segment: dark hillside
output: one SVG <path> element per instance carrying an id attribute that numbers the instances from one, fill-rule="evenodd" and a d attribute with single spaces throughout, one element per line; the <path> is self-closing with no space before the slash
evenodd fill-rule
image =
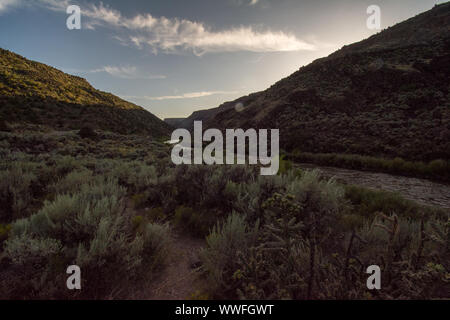
<path id="1" fill-rule="evenodd" d="M 263 91 L 222 105 L 218 113 L 207 121 L 208 127 L 229 128 L 235 127 L 250 128 L 279 128 L 282 146 L 288 150 L 298 149 L 303 152 L 324 153 L 342 153 L 389 157 L 401 157 L 411 160 L 430 160 L 439 158 L 450 159 L 450 4 L 446 3 L 386 30 L 366 40 L 344 48 L 326 58 L 319 59 Z M 238 112 L 233 108 L 238 102 L 244 105 L 244 111 Z"/>
<path id="2" fill-rule="evenodd" d="M 152 114 L 144 109 L 110 94 L 95 89 L 83 78 L 66 74 L 56 69 L 40 63 L 28 60 L 14 53 L 0 49 L 0 118 L 8 123 L 25 123 L 40 124 L 62 130 L 77 129 L 87 125 L 97 129 L 106 130 L 121 133 L 149 134 L 155 136 L 167 135 L 169 131 L 169 126 Z"/>

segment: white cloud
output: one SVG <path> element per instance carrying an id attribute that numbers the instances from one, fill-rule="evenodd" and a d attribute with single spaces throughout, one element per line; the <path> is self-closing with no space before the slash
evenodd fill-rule
<path id="1" fill-rule="evenodd" d="M 97 27 L 112 28 L 116 34 L 112 37 L 124 45 L 134 46 L 140 49 L 149 48 L 155 55 L 160 51 L 170 53 L 189 51 L 199 56 L 213 52 L 236 52 L 240 51 L 261 52 L 280 52 L 310 50 L 316 50 L 316 44 L 299 39 L 293 34 L 280 31 L 264 30 L 258 30 L 250 26 L 241 26 L 220 30 L 216 30 L 202 23 L 185 19 L 160 17 L 154 17 L 150 14 L 139 14 L 133 17 L 125 17 L 118 11 L 101 3 L 97 5 L 86 2 L 80 5 L 82 13 L 82 28 L 93 30 Z M 30 0 L 26 2 L 22 0 L 0 0 L 0 11 L 5 10 L 9 7 L 18 5 L 27 6 L 37 5 L 53 11 L 65 12 L 70 0 Z M 260 0 L 250 0 L 249 5 L 256 5 Z"/>
<path id="2" fill-rule="evenodd" d="M 38 3 L 38 4 L 47 8 L 54 11 L 63 11 L 65 12 L 68 6 L 70 6 L 72 3 L 71 4 L 69 0 L 31 0 L 33 1 Z"/>
<path id="3" fill-rule="evenodd" d="M 65 12 L 67 8 L 71 4 L 70 0 L 12 0 L 0 0 L 0 14 L 5 11 L 13 7 L 31 7 L 36 6 L 44 8 L 49 10 L 61 12 Z"/>
<path id="4" fill-rule="evenodd" d="M 183 19 L 161 17 L 157 18 L 149 14 L 140 15 L 130 18 L 123 17 L 120 12 L 100 4 L 99 6 L 93 5 L 90 10 L 84 13 L 91 18 L 90 25 L 111 26 L 133 32 L 128 37 L 128 43 L 141 48 L 147 45 L 155 54 L 160 50 L 166 52 L 176 52 L 182 50 L 190 50 L 199 56 L 209 52 L 234 52 L 241 51 L 264 52 L 273 52 L 314 50 L 315 46 L 299 39 L 292 34 L 270 30 L 260 31 L 248 26 L 242 26 L 229 29 L 216 31 L 202 23 Z"/>
<path id="5" fill-rule="evenodd" d="M 295 35 L 281 31 L 263 30 L 257 30 L 250 26 L 242 26 L 221 30 L 215 30 L 200 22 L 176 18 L 154 17 L 150 14 L 140 14 L 133 17 L 126 17 L 116 10 L 102 4 L 89 4 L 81 5 L 83 21 L 83 28 L 92 30 L 98 27 L 111 28 L 116 32 L 114 37 L 122 44 L 139 48 L 148 48 L 155 54 L 159 52 L 176 53 L 182 51 L 190 51 L 199 56 L 212 52 L 235 52 L 240 51 L 263 52 L 278 52 L 312 50 L 316 49 L 315 44 L 298 39 Z M 42 5 L 52 10 L 64 11 L 69 0 L 36 0 Z M 259 0 L 251 0 L 250 5 L 256 4 Z"/>
<path id="6" fill-rule="evenodd" d="M 12 7 L 16 7 L 22 5 L 22 0 L 0 0 L 0 14 L 6 11 Z"/>
<path id="7" fill-rule="evenodd" d="M 149 96 L 121 96 L 122 98 L 127 99 L 140 99 L 156 101 L 169 100 L 190 99 L 196 98 L 200 98 L 215 95 L 237 94 L 239 92 L 235 91 L 205 91 L 201 92 L 197 92 L 185 93 L 180 95 L 166 96 L 151 97 Z"/>
<path id="8" fill-rule="evenodd" d="M 115 77 L 126 79 L 166 79 L 166 76 L 162 75 L 144 75 L 139 72 L 138 71 L 136 67 L 132 66 L 104 66 L 104 67 L 97 69 L 92 70 L 87 73 L 92 73 L 105 72 Z"/>
<path id="9" fill-rule="evenodd" d="M 109 74 L 114 77 L 125 79 L 143 80 L 164 79 L 168 78 L 164 75 L 146 74 L 141 72 L 134 66 L 105 66 L 95 69 L 89 70 L 71 69 L 65 68 L 64 71 L 69 73 L 76 74 L 84 74 L 101 73 L 103 72 Z"/>
<path id="10" fill-rule="evenodd" d="M 261 2 L 259 1 L 261 0 L 231 0 L 231 3 L 238 6 L 254 6 Z"/>

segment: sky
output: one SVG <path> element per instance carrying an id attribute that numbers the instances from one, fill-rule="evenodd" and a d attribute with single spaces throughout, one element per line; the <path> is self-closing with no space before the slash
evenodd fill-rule
<path id="1" fill-rule="evenodd" d="M 362 40 L 380 31 L 368 29 L 366 21 L 370 17 L 366 9 L 371 5 L 378 5 L 381 10 L 381 29 L 386 28 L 447 1 L 427 0 L 209 0 L 126 0 L 81 1 L 63 0 L 0 0 L 0 47 L 10 50 L 27 58 L 50 65 L 65 72 L 86 78 L 95 88 L 112 93 L 145 108 L 160 118 L 177 117 L 186 117 L 196 110 L 211 108 L 251 93 L 263 90 L 316 59 L 326 56 L 345 45 Z M 69 5 L 78 5 L 81 10 L 81 30 L 68 30 L 66 22 L 70 15 L 66 12 Z"/>

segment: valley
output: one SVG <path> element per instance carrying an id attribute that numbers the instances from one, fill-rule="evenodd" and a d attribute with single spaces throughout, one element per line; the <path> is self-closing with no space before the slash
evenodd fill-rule
<path id="1" fill-rule="evenodd" d="M 85 79 L 32 60 L 8 50 L 0 49 L 0 299 L 17 300 L 193 299 L 200 300 L 449 300 L 450 268 L 450 7 L 449 1 L 402 22 L 307 65 L 263 91 L 222 103 L 219 107 L 194 112 L 190 117 L 162 120 L 142 107 L 94 87 Z M 199 96 L 209 97 L 226 91 L 178 92 L 182 81 L 143 74 L 152 69 L 139 68 L 152 59 L 170 60 L 166 51 L 193 49 L 199 56 L 176 55 L 177 62 L 156 72 L 180 68 L 186 60 L 195 61 L 190 70 L 196 70 L 218 50 L 217 39 L 232 39 L 236 49 L 273 40 L 280 33 L 259 33 L 246 28 L 220 32 L 186 20 L 139 15 L 130 20 L 119 11 L 103 5 L 89 17 L 95 20 L 88 33 L 93 36 L 113 20 L 114 30 L 152 32 L 156 29 L 166 31 L 159 41 L 132 41 L 140 47 L 158 45 L 167 50 L 158 54 L 138 54 L 119 61 L 145 62 L 138 67 L 121 65 L 85 70 L 89 78 L 106 80 L 102 87 L 113 88 L 126 83 L 129 95 L 154 85 L 153 95 L 140 97 L 158 104 L 167 99 L 180 101 Z M 226 130 L 231 133 L 229 160 L 226 165 L 214 164 L 216 151 L 223 149 Z M 367 268 L 375 265 L 382 273 L 382 290 L 367 286 Z M 81 272 L 81 290 L 67 287 L 67 266 L 77 266 Z M 259 158 L 245 163 L 246 137 L 233 135 L 234 129 L 250 130 L 249 149 Z M 194 163 L 181 158 L 173 162 L 171 143 L 176 144 L 183 137 L 177 148 L 196 157 Z M 189 32 L 183 40 L 193 39 L 211 52 L 179 42 L 178 32 Z M 267 147 L 258 155 L 257 142 L 267 142 L 270 129 L 270 151 L 281 157 L 269 158 Z M 105 54 L 104 63 L 113 55 L 133 51 L 125 45 L 119 50 Z M 195 121 L 202 121 L 208 138 L 204 140 L 202 130 L 193 130 Z M 261 175 L 264 163 L 276 169 L 269 175 Z M 251 39 L 243 47 L 235 38 L 249 35 Z M 295 35 L 283 39 L 301 49 Z M 205 149 L 210 156 L 202 159 L 204 142 L 212 141 Z M 224 63 L 234 52 L 222 52 Z M 199 84 L 191 77 L 190 91 Z M 171 90 L 154 80 L 171 83 Z M 218 163 L 225 157 L 217 151 Z"/>

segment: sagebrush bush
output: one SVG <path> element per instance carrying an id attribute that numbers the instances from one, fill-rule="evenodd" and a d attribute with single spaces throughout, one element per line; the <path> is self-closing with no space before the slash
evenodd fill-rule
<path id="1" fill-rule="evenodd" d="M 143 238 L 143 250 L 142 255 L 145 263 L 151 269 L 157 268 L 163 266 L 168 256 L 169 250 L 171 243 L 171 233 L 170 228 L 168 224 L 163 225 L 154 223 L 148 223 L 145 227 L 142 234 Z"/>
<path id="2" fill-rule="evenodd" d="M 221 215 L 220 212 L 208 211 L 201 209 L 195 209 L 188 207 L 180 206 L 176 208 L 174 217 L 173 219 L 174 225 L 185 232 L 189 233 L 194 236 L 199 237 L 205 237 L 209 232 Z"/>
<path id="3" fill-rule="evenodd" d="M 80 170 L 76 170 L 69 173 L 58 181 L 50 186 L 49 187 L 49 191 L 53 194 L 72 194 L 75 192 L 79 191 L 82 185 L 92 180 L 93 176 L 91 171 L 86 169 L 82 169 Z"/>
<path id="4" fill-rule="evenodd" d="M 136 279 L 142 274 L 143 262 L 157 266 L 162 258 L 161 248 L 167 249 L 164 237 L 168 235 L 166 226 L 161 229 L 154 225 L 148 227 L 142 235 L 134 234 L 130 216 L 126 215 L 124 204 L 125 189 L 119 186 L 114 180 L 107 179 L 100 183 L 82 185 L 78 193 L 57 195 L 53 202 L 46 202 L 43 208 L 37 213 L 28 218 L 19 220 L 12 225 L 10 238 L 5 242 L 5 254 L 18 269 L 32 277 L 42 274 L 49 275 L 42 287 L 37 286 L 38 278 L 22 284 L 15 284 L 15 295 L 43 298 L 48 293 L 54 297 L 65 297 L 69 294 L 60 279 L 68 265 L 77 264 L 83 271 L 83 283 L 84 289 L 80 294 L 84 297 L 98 298 L 107 294 L 112 294 L 123 285 Z M 28 292 L 30 283 L 33 283 L 33 290 Z M 148 250 L 154 250 L 151 255 Z M 50 293 L 48 287 L 53 287 Z"/>
<path id="5" fill-rule="evenodd" d="M 94 140 L 98 138 L 98 136 L 96 132 L 90 127 L 84 127 L 80 129 L 79 133 L 78 133 L 81 138 L 86 139 L 90 139 Z"/>
<path id="6" fill-rule="evenodd" d="M 11 225 L 6 225 L 0 224 L 0 252 L 4 251 L 3 250 L 3 242 L 8 239 L 10 231 L 11 231 Z"/>
<path id="7" fill-rule="evenodd" d="M 131 162 L 129 163 L 121 163 L 116 166 L 112 171 L 111 175 L 118 179 L 119 183 L 124 186 L 128 187 L 131 192 L 141 192 L 147 188 L 154 186 L 157 182 L 157 172 L 155 167 L 151 166 L 144 165 L 138 162 Z"/>
<path id="8" fill-rule="evenodd" d="M 14 165 L 9 169 L 0 172 L 0 202 L 1 206 L 0 213 L 0 221 L 10 221 L 25 215 L 28 209 L 29 210 L 33 200 L 33 184 L 37 182 L 37 177 L 33 172 L 27 171 L 20 165 Z"/>
<path id="9" fill-rule="evenodd" d="M 64 157 L 59 157 L 55 159 L 54 169 L 56 177 L 62 177 L 69 173 L 70 172 L 76 169 L 80 169 L 82 165 L 81 164 L 77 159 L 71 156 L 62 156 Z"/>
<path id="10" fill-rule="evenodd" d="M 219 222 L 212 230 L 209 236 L 206 238 L 207 246 L 200 254 L 203 264 L 203 268 L 206 272 L 211 286 L 216 294 L 225 296 L 233 293 L 237 287 L 233 277 L 238 270 L 238 266 L 237 262 L 240 255 L 257 243 L 256 242 L 258 227 L 250 228 L 245 221 L 245 217 L 236 213 L 232 213 L 223 224 Z"/>
<path id="11" fill-rule="evenodd" d="M 32 268 L 38 270 L 41 268 L 46 268 L 50 258 L 61 254 L 62 246 L 61 242 L 55 239 L 45 238 L 37 238 L 29 237 L 24 233 L 17 236 L 13 236 L 6 244 L 5 253 L 12 261 L 15 264 L 26 269 Z"/>

